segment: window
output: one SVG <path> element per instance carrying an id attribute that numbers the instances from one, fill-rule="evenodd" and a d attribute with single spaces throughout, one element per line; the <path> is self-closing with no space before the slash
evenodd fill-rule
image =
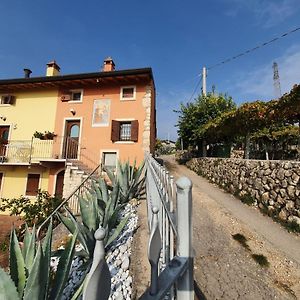
<path id="1" fill-rule="evenodd" d="M 112 171 L 114 171 L 116 167 L 117 157 L 117 153 L 115 152 L 103 152 L 103 157 L 102 159 L 103 167 L 108 169 Z"/>
<path id="2" fill-rule="evenodd" d="M 6 105 L 10 105 L 14 104 L 15 98 L 15 96 L 11 95 L 2 95 L 1 98 L 1 104 L 4 105 L 2 104 Z"/>
<path id="3" fill-rule="evenodd" d="M 113 142 L 122 141 L 130 141 L 137 142 L 138 140 L 138 122 L 137 120 L 131 121 L 121 121 L 113 120 L 112 122 L 112 126 L 111 139 Z"/>
<path id="4" fill-rule="evenodd" d="M 120 141 L 130 141 L 131 139 L 131 122 L 120 122 Z"/>
<path id="5" fill-rule="evenodd" d="M 26 189 L 26 193 L 24 193 L 28 196 L 36 196 L 38 192 L 39 187 L 40 175 L 41 174 L 28 174 L 27 181 Z"/>
<path id="6" fill-rule="evenodd" d="M 71 90 L 67 91 L 62 91 L 61 100 L 62 102 L 66 102 L 70 101 L 75 102 L 82 102 L 82 100 L 83 90 Z"/>
<path id="7" fill-rule="evenodd" d="M 121 92 L 120 99 L 123 100 L 135 100 L 136 96 L 136 87 L 134 86 L 129 86 L 127 87 L 121 87 Z"/>
<path id="8" fill-rule="evenodd" d="M 71 101 L 82 101 L 82 92 L 81 90 L 77 91 L 79 90 L 75 91 L 76 90 L 72 91 L 71 92 Z"/>

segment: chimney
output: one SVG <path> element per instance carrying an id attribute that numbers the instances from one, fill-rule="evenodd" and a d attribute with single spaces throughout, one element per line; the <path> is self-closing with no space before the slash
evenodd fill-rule
<path id="1" fill-rule="evenodd" d="M 30 78 L 30 74 L 33 72 L 29 69 L 25 68 L 23 69 L 24 71 L 24 78 Z"/>
<path id="2" fill-rule="evenodd" d="M 104 61 L 103 70 L 105 72 L 114 71 L 115 69 L 115 65 L 112 58 L 111 57 L 107 57 Z"/>
<path id="3" fill-rule="evenodd" d="M 46 76 L 55 76 L 60 75 L 60 68 L 56 62 L 55 60 L 52 61 L 47 64 L 47 67 Z"/>

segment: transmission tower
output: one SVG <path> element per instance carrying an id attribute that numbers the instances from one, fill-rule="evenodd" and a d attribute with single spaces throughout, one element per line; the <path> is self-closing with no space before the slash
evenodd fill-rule
<path id="1" fill-rule="evenodd" d="M 275 61 L 273 64 L 273 76 L 274 92 L 275 96 L 277 99 L 281 97 L 282 96 L 281 91 L 280 81 L 278 67 L 278 65 Z"/>

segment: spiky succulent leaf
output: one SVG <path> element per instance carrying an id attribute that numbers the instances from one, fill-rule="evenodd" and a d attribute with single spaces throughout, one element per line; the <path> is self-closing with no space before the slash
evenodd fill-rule
<path id="1" fill-rule="evenodd" d="M 109 178 L 111 182 L 111 183 L 113 187 L 116 181 L 116 177 L 112 171 L 108 168 L 105 168 L 104 170 Z"/>
<path id="2" fill-rule="evenodd" d="M 32 264 L 33 266 L 34 259 L 36 252 L 36 233 L 35 224 L 32 229 L 30 241 L 29 242 L 26 250 L 25 261 L 25 265 L 28 272 L 29 273 L 31 272 Z"/>
<path id="3" fill-rule="evenodd" d="M 46 276 L 46 274 L 50 274 L 50 266 L 51 254 L 52 234 L 52 218 L 48 227 L 47 233 L 44 239 L 42 246 L 43 255 L 42 268 L 42 274 L 44 274 L 46 280 L 45 283 L 45 294 L 47 294 L 49 286 L 50 277 L 48 276 Z"/>
<path id="4" fill-rule="evenodd" d="M 0 299 L 11 300 L 16 300 L 20 299 L 15 285 L 11 278 L 8 274 L 4 272 L 4 270 L 0 268 Z"/>
<path id="5" fill-rule="evenodd" d="M 101 191 L 102 197 L 102 199 L 106 204 L 109 199 L 109 197 L 107 185 L 104 179 L 102 178 L 100 178 L 98 184 L 99 182 L 99 187 Z"/>
<path id="6" fill-rule="evenodd" d="M 120 213 L 121 209 L 123 209 L 126 204 L 122 204 L 124 205 L 118 205 L 120 206 L 116 207 L 109 219 L 108 222 L 108 229 L 109 231 L 114 228 L 115 228 L 118 220 L 119 211 Z"/>
<path id="7" fill-rule="evenodd" d="M 89 252 L 90 246 L 89 248 L 85 237 L 79 229 L 79 224 L 73 214 L 68 210 L 67 209 L 68 217 L 66 217 L 59 213 L 57 214 L 61 222 L 64 224 L 71 234 L 74 234 L 77 229 L 78 233 L 78 239 L 83 246 L 86 251 L 90 254 Z"/>
<path id="8" fill-rule="evenodd" d="M 119 236 L 123 229 L 126 225 L 130 216 L 129 215 L 127 216 L 123 219 L 121 221 L 118 225 L 114 232 L 113 233 L 108 239 L 105 245 L 105 247 L 107 247 Z"/>
<path id="9" fill-rule="evenodd" d="M 75 245 L 77 237 L 77 231 L 76 231 L 72 238 L 67 244 L 64 252 L 59 261 L 51 292 L 50 299 L 57 300 L 61 299 L 62 294 L 65 286 L 68 279 L 72 262 L 73 256 L 74 258 Z"/>
<path id="10" fill-rule="evenodd" d="M 28 228 L 27 224 L 25 224 L 25 233 L 23 241 L 23 243 L 22 254 L 25 261 L 26 257 L 26 253 L 28 248 L 28 246 L 30 243 L 31 238 L 31 234 Z"/>
<path id="11" fill-rule="evenodd" d="M 23 300 L 44 299 L 45 297 L 46 289 L 45 291 L 46 282 L 46 277 L 50 276 L 48 275 L 50 274 L 43 274 L 43 267 L 42 269 L 43 261 L 43 253 L 42 249 L 41 242 L 39 242 L 38 247 L 32 267 L 31 271 L 29 274 L 24 291 L 24 295 Z"/>
<path id="12" fill-rule="evenodd" d="M 98 227 L 97 221 L 99 220 L 98 217 L 97 210 L 95 205 L 95 201 L 91 200 L 86 200 L 82 197 L 79 197 L 80 210 L 81 214 L 82 221 L 83 223 L 88 229 L 93 230 L 95 231 Z"/>
<path id="13" fill-rule="evenodd" d="M 16 234 L 15 229 L 13 229 L 11 233 L 10 244 L 10 254 L 9 263 L 10 271 L 10 275 L 16 286 L 20 297 L 22 297 L 25 284 L 26 280 L 26 275 L 25 264 L 24 260 L 19 244 Z"/>

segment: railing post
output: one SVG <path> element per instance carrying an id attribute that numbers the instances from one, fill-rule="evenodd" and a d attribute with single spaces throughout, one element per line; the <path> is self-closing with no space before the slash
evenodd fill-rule
<path id="1" fill-rule="evenodd" d="M 192 229 L 193 231 L 192 222 L 192 182 L 186 177 L 181 177 L 176 181 L 177 191 L 177 205 L 176 209 L 177 215 L 177 229 L 178 233 L 177 242 L 177 255 L 179 256 L 188 258 L 188 263 L 189 265 L 187 271 L 178 279 L 177 284 L 177 300 L 194 300 L 193 271 L 193 260 L 192 237 Z"/>
<path id="2" fill-rule="evenodd" d="M 29 164 L 31 164 L 32 156 L 33 145 L 33 141 L 34 137 L 32 137 L 31 140 L 30 149 Z"/>
<path id="3" fill-rule="evenodd" d="M 158 207 L 154 206 L 152 209 L 152 215 L 151 230 L 148 249 L 148 257 L 151 267 L 151 275 L 150 294 L 152 295 L 156 295 L 158 291 L 158 266 L 161 248 L 161 238 L 158 221 L 158 211 L 159 211 Z"/>
<path id="4" fill-rule="evenodd" d="M 83 300 L 95 300 L 99 299 L 106 300 L 108 299 L 111 291 L 111 276 L 107 264 L 105 260 L 105 252 L 104 245 L 103 241 L 105 237 L 105 230 L 100 227 L 94 234 L 96 241 L 94 252 L 92 265 L 90 271 L 87 276 L 86 283 L 84 287 L 83 296 Z"/>

